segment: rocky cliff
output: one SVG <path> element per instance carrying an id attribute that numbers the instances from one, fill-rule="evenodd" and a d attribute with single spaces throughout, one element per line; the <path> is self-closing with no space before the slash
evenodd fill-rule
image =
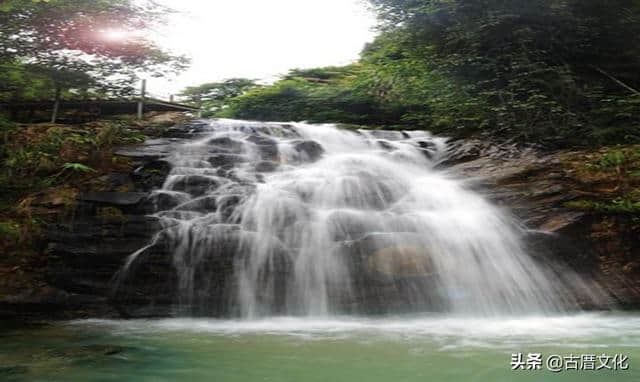
<path id="1" fill-rule="evenodd" d="M 532 232 L 531 238 L 532 254 L 545 257 L 544 261 L 558 261 L 594 281 L 613 297 L 612 307 L 627 309 L 637 309 L 640 303 L 640 216 L 634 208 L 625 208 L 620 202 L 628 191 L 637 192 L 638 180 L 631 180 L 632 184 L 620 185 L 629 181 L 619 176 L 620 167 L 606 171 L 597 164 L 613 152 L 621 152 L 619 148 L 613 149 L 561 151 L 550 152 L 532 148 L 525 149 L 511 145 L 498 145 L 480 141 L 458 141 L 452 145 L 452 155 L 445 163 L 451 170 L 467 178 L 470 184 L 495 202 L 512 211 Z M 630 147 L 628 151 L 637 152 L 638 147 Z M 591 308 L 609 308 L 605 305 Z"/>

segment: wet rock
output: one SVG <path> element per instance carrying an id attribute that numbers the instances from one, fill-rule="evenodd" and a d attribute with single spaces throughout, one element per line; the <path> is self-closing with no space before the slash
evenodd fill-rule
<path id="1" fill-rule="evenodd" d="M 311 161 L 316 161 L 321 158 L 324 153 L 324 150 L 321 145 L 314 141 L 304 141 L 297 143 L 293 146 L 296 151 L 304 156 L 305 159 Z"/>
<path id="2" fill-rule="evenodd" d="M 434 273 L 430 251 L 422 239 L 417 235 L 404 232 L 370 234 L 382 229 L 371 216 L 360 216 L 345 212 L 337 212 L 330 217 L 331 225 L 334 231 L 335 238 L 341 240 L 352 240 L 346 247 L 350 257 L 355 255 L 354 262 L 365 266 L 362 268 L 381 277 L 411 277 L 428 276 Z"/>
<path id="3" fill-rule="evenodd" d="M 147 197 L 148 193 L 126 192 L 90 192 L 79 197 L 78 199 L 83 201 L 118 206 L 132 206 L 140 203 L 143 199 Z"/>
<path id="4" fill-rule="evenodd" d="M 187 201 L 189 197 L 187 193 L 175 192 L 157 191 L 159 192 L 154 192 L 145 199 L 142 203 L 141 209 L 147 213 L 153 213 L 158 211 L 162 211 L 171 209 Z"/>
<path id="5" fill-rule="evenodd" d="M 154 139 L 146 141 L 145 144 L 120 147 L 114 151 L 114 154 L 127 157 L 143 160 L 156 160 L 170 155 L 173 151 L 173 147 L 176 143 L 176 141 L 172 139 L 163 138 L 161 139 Z"/>
<path id="6" fill-rule="evenodd" d="M 146 191 L 150 191 L 161 187 L 170 171 L 172 166 L 167 160 L 154 160 L 153 161 L 147 162 L 138 167 L 131 175 L 132 178 L 137 188 Z"/>
<path id="7" fill-rule="evenodd" d="M 115 220 L 98 217 L 78 217 L 71 222 L 53 223 L 46 225 L 44 232 L 51 242 L 62 242 L 69 243 L 73 240 L 78 241 L 94 241 L 94 245 L 101 237 L 116 237 L 120 238 L 131 237 L 148 237 L 162 228 L 157 218 L 151 216 L 137 215 L 122 215 L 121 219 Z"/>
<path id="8" fill-rule="evenodd" d="M 255 135 L 250 135 L 246 140 L 254 144 L 258 152 L 263 160 L 274 161 L 279 161 L 279 153 L 278 146 L 277 142 L 273 139 L 262 135 L 257 135 L 253 134 Z"/>
<path id="9" fill-rule="evenodd" d="M 290 124 L 280 124 L 280 131 L 278 135 L 282 137 L 292 138 L 296 138 L 300 137 L 300 134 L 296 131 L 294 126 Z"/>
<path id="10" fill-rule="evenodd" d="M 219 197 L 211 196 L 207 196 L 203 197 L 200 197 L 180 205 L 176 207 L 177 210 L 182 211 L 210 212 L 216 211 L 218 206 L 217 199 Z"/>
<path id="11" fill-rule="evenodd" d="M 399 197 L 394 190 L 398 189 L 391 184 L 391 180 L 380 177 L 373 173 L 364 171 L 360 171 L 350 176 L 344 177 L 338 181 L 339 186 L 344 190 L 339 194 L 343 195 L 342 200 L 337 201 L 345 206 L 366 209 L 384 210 L 394 203 Z"/>
<path id="12" fill-rule="evenodd" d="M 127 271 L 114 273 L 108 293 L 111 303 L 123 318 L 138 318 L 164 316 L 170 315 L 172 305 L 177 302 L 177 293 L 176 286 L 178 282 L 178 276 L 173 265 L 173 256 L 176 246 L 169 234 L 174 228 L 170 228 L 162 232 L 153 245 L 146 247 L 141 251 L 136 252 L 136 256 L 130 259 Z"/>
<path id="13" fill-rule="evenodd" d="M 413 245 L 393 245 L 395 246 L 386 247 L 378 250 L 371 255 L 369 259 L 369 268 L 375 272 L 387 277 L 395 278 L 398 277 L 414 277 L 429 276 L 435 274 L 434 267 L 429 249 L 425 246 Z"/>
<path id="14" fill-rule="evenodd" d="M 113 173 L 106 175 L 102 176 L 94 180 L 95 188 L 97 189 L 114 192 L 119 192 L 123 190 L 131 190 L 135 188 L 132 177 L 127 173 Z"/>
<path id="15" fill-rule="evenodd" d="M 173 191 L 185 192 L 194 195 L 198 196 L 214 190 L 224 183 L 220 178 L 200 175 L 185 175 L 183 176 L 178 176 L 178 180 L 173 183 L 171 187 Z"/>
<path id="16" fill-rule="evenodd" d="M 381 130 L 367 130 L 367 134 L 368 134 L 376 138 L 385 140 L 390 141 L 394 141 L 401 140 L 405 138 L 403 134 L 404 133 L 399 131 Z"/>
<path id="17" fill-rule="evenodd" d="M 437 150 L 437 147 L 435 143 L 431 141 L 418 141 L 417 143 L 420 149 L 419 149 L 422 154 L 429 160 L 433 159 L 433 157 Z"/>
<path id="18" fill-rule="evenodd" d="M 163 218 L 181 220 L 190 220 L 202 217 L 205 215 L 205 212 L 192 211 L 188 210 L 185 211 L 181 210 L 173 210 L 169 211 L 163 211 L 158 213 L 157 216 Z"/>
<path id="19" fill-rule="evenodd" d="M 157 218 L 138 215 L 123 215 L 119 221 L 97 217 L 85 217 L 66 224 L 51 224 L 46 227 L 44 232 L 50 241 L 47 250 L 49 254 L 49 262 L 46 268 L 47 277 L 51 285 L 71 293 L 103 295 L 110 289 L 110 282 L 113 276 L 122 266 L 126 257 L 149 243 L 154 235 L 164 227 Z"/>
<path id="20" fill-rule="evenodd" d="M 402 246 L 413 247 L 423 247 L 427 244 L 421 236 L 413 233 L 371 233 L 358 240 L 348 243 L 349 251 L 347 251 L 357 257 L 369 259 L 367 258 L 380 250 L 385 248 Z"/>
<path id="21" fill-rule="evenodd" d="M 276 171 L 279 166 L 279 164 L 275 162 L 271 161 L 261 161 L 255 165 L 255 171 L 258 172 L 272 172 Z"/>
<path id="22" fill-rule="evenodd" d="M 381 231 L 382 227 L 378 223 L 377 219 L 372 219 L 370 215 L 349 211 L 339 210 L 334 212 L 329 216 L 327 224 L 331 238 L 335 241 L 343 241 L 360 239 L 364 236 L 371 232 Z"/>
<path id="23" fill-rule="evenodd" d="M 375 143 L 381 148 L 388 151 L 392 151 L 395 150 L 395 149 L 392 144 L 387 141 L 383 140 L 379 140 Z"/>
<path id="24" fill-rule="evenodd" d="M 230 153 L 239 153 L 243 151 L 244 145 L 242 142 L 233 139 L 229 137 L 217 137 L 219 138 L 214 138 L 207 141 L 207 144 L 213 147 L 215 151 L 220 151 Z"/>
<path id="25" fill-rule="evenodd" d="M 218 207 L 218 211 L 223 222 L 232 222 L 236 208 L 244 199 L 244 197 L 240 195 L 235 195 L 226 195 L 222 196 L 217 199 Z"/>
<path id="26" fill-rule="evenodd" d="M 191 121 L 191 122 L 184 124 L 174 126 L 167 129 L 163 134 L 164 137 L 177 138 L 183 138 L 192 139 L 207 133 L 210 127 L 209 123 L 202 121 Z"/>
<path id="27" fill-rule="evenodd" d="M 448 146 L 446 159 L 441 162 L 441 165 L 448 166 L 477 159 L 481 157 L 485 151 L 490 145 L 486 142 L 475 140 L 460 140 L 452 143 Z"/>
<path id="28" fill-rule="evenodd" d="M 215 154 L 217 155 L 210 156 L 208 160 L 212 166 L 217 167 L 224 167 L 237 165 L 237 164 L 246 162 L 249 160 L 245 156 L 233 154 Z"/>
<path id="29" fill-rule="evenodd" d="M 339 250 L 352 268 L 364 270 L 372 277 L 416 276 L 414 275 L 429 276 L 432 272 L 430 253 L 428 246 L 419 235 L 410 233 L 373 233 L 356 240 L 343 242 Z"/>
<path id="30" fill-rule="evenodd" d="M 428 244 L 418 235 L 405 233 L 382 233 L 378 234 L 370 234 L 360 239 L 341 243 L 337 248 L 337 254 L 350 271 L 352 282 L 352 293 L 343 303 L 356 309 L 356 311 L 374 313 L 424 311 L 441 311 L 447 308 L 438 290 L 438 276 L 434 269 Z"/>
<path id="31" fill-rule="evenodd" d="M 221 186 L 220 188 L 216 190 L 215 194 L 219 196 L 236 196 L 245 197 L 249 195 L 254 193 L 256 186 L 255 184 L 246 182 L 231 182 Z"/>
<path id="32" fill-rule="evenodd" d="M 178 305 L 182 314 L 217 316 L 229 313 L 228 299 L 235 280 L 233 271 L 236 255 L 243 242 L 245 233 L 236 225 L 224 224 L 216 224 L 204 226 L 192 226 L 185 232 L 179 226 L 164 231 L 156 243 L 142 252 L 133 260 L 127 273 L 118 282 L 119 287 L 113 297 L 114 303 L 119 306 L 120 311 L 131 317 L 139 317 L 153 312 L 162 314 L 161 307 L 169 308 L 173 305 Z M 186 235 L 192 239 L 192 245 L 187 248 L 183 247 L 174 239 L 179 235 Z"/>
<path id="33" fill-rule="evenodd" d="M 434 150 L 437 148 L 435 143 L 431 141 L 418 141 L 417 143 L 419 147 L 423 149 Z"/>

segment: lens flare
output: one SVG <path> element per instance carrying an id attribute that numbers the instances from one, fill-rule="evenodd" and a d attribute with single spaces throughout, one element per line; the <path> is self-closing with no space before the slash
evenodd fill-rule
<path id="1" fill-rule="evenodd" d="M 124 42 L 134 40 L 142 37 L 142 31 L 136 31 L 121 29 L 113 28 L 115 29 L 104 29 L 99 32 L 99 37 L 104 40 L 111 42 Z"/>

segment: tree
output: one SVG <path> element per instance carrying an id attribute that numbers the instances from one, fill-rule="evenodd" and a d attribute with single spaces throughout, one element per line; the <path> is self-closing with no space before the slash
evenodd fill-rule
<path id="1" fill-rule="evenodd" d="M 418 65 L 435 69 L 481 103 L 478 126 L 490 126 L 493 132 L 523 140 L 552 140 L 588 144 L 627 140 L 638 136 L 632 132 L 638 127 L 639 99 L 633 90 L 640 86 L 640 54 L 637 49 L 640 44 L 640 3 L 634 0 L 522 0 L 505 2 L 500 0 L 370 0 L 377 10 L 382 22 L 383 36 L 400 35 L 396 57 L 388 57 L 387 62 L 397 61 L 398 56 L 412 57 Z M 453 119 L 451 129 L 465 124 Z"/>
<path id="2" fill-rule="evenodd" d="M 81 85 L 116 94 L 128 94 L 133 90 L 131 86 L 142 72 L 158 76 L 184 69 L 187 63 L 185 58 L 170 55 L 136 33 L 147 29 L 158 23 L 169 10 L 150 1 L 114 0 L 35 0 L 3 2 L 0 14 L 0 70 L 13 70 L 17 67 L 34 79 L 45 77 L 58 86 L 69 87 Z M 121 34 L 120 38 L 112 38 L 116 32 Z"/>
<path id="3" fill-rule="evenodd" d="M 188 101 L 194 103 L 202 102 L 202 106 L 205 110 L 204 116 L 210 116 L 223 109 L 227 100 L 241 95 L 252 89 L 260 86 L 253 80 L 242 78 L 233 78 L 218 82 L 206 83 L 198 86 L 188 87 L 182 91 L 181 96 L 187 97 Z"/>
<path id="4" fill-rule="evenodd" d="M 358 64 L 341 67 L 330 67 L 310 69 L 293 69 L 279 81 L 270 86 L 255 88 L 240 96 L 227 100 L 227 108 L 218 113 L 219 116 L 226 117 L 265 120 L 304 120 L 312 122 L 339 122 L 357 124 L 376 124 L 393 123 L 401 116 L 392 109 L 385 109 L 370 91 L 368 84 L 364 81 L 366 68 Z"/>

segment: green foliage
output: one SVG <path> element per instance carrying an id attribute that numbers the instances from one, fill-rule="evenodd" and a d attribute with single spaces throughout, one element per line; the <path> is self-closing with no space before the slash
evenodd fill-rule
<path id="1" fill-rule="evenodd" d="M 590 163 L 587 163 L 587 167 L 597 171 L 606 172 L 610 172 L 613 170 L 622 173 L 630 173 L 632 174 L 640 170 L 640 147 L 636 145 L 636 146 L 608 148 Z"/>
<path id="2" fill-rule="evenodd" d="M 597 166 L 602 169 L 618 167 L 622 165 L 628 160 L 626 157 L 624 152 L 620 150 L 614 150 L 604 154 L 598 161 Z"/>
<path id="3" fill-rule="evenodd" d="M 230 101 L 230 107 L 220 114 L 228 117 L 308 120 L 320 122 L 342 122 L 408 128 L 427 129 L 453 136 L 489 134 L 502 139 L 541 143 L 551 148 L 566 146 L 597 146 L 606 144 L 640 142 L 640 50 L 640 2 L 629 0 L 512 0 L 369 0 L 380 17 L 380 35 L 363 50 L 359 64 L 342 67 L 294 70 L 272 86 L 250 92 Z"/>
<path id="4" fill-rule="evenodd" d="M 352 65 L 344 67 L 332 67 L 309 70 L 293 70 L 281 80 L 270 86 L 255 88 L 240 96 L 228 100 L 228 107 L 219 112 L 216 116 L 264 120 L 306 120 L 312 122 L 339 122 L 357 124 L 396 123 L 401 115 L 393 112 L 393 108 L 386 107 L 377 100 L 362 81 L 366 68 L 362 65 Z"/>
<path id="5" fill-rule="evenodd" d="M 23 8 L 30 5 L 28 0 L 4 0 L 0 5 L 0 12 L 8 12 L 17 9 Z M 38 3 L 42 2 L 47 3 L 53 3 L 57 0 L 31 0 L 31 3 Z"/>
<path id="6" fill-rule="evenodd" d="M 6 133 L 12 130 L 16 127 L 15 123 L 9 121 L 7 117 L 0 113 L 0 134 Z M 0 153 L 2 149 L 0 147 Z"/>
<path id="7" fill-rule="evenodd" d="M 82 172 L 84 173 L 95 172 L 95 170 L 83 164 L 79 163 L 65 163 L 62 167 L 62 171 L 68 170 L 76 172 Z"/>
<path id="8" fill-rule="evenodd" d="M 141 38 L 129 38 L 118 41 L 106 38 L 105 31 L 112 30 L 137 31 L 150 28 L 162 20 L 168 10 L 151 1 L 115 0 L 50 0 L 46 1 L 4 1 L 0 10 L 0 99 L 51 98 L 54 88 L 77 89 L 99 97 L 105 93 L 129 94 L 133 91 L 132 86 L 141 71 L 159 76 L 184 69 L 186 63 L 184 57 L 171 56 L 149 41 Z"/>
<path id="9" fill-rule="evenodd" d="M 436 65 L 448 80 L 464 84 L 466 90 L 481 107 L 476 109 L 479 125 L 484 130 L 526 141 L 587 145 L 637 140 L 638 116 L 637 89 L 640 83 L 637 73 L 640 55 L 635 47 L 640 43 L 640 8 L 637 2 L 622 0 L 617 1 L 591 0 L 472 1 L 396 0 L 371 0 L 385 24 L 385 34 L 400 34 L 404 37 L 396 40 L 399 52 L 392 60 L 418 54 L 420 63 Z M 460 118 L 454 118 L 454 124 L 460 124 Z"/>
<path id="10" fill-rule="evenodd" d="M 566 208 L 574 209 L 584 211 L 593 211 L 605 213 L 623 213 L 636 214 L 640 213 L 640 201 L 635 201 L 627 199 L 619 198 L 609 202 L 602 202 L 585 200 L 573 201 L 565 203 Z"/>
<path id="11" fill-rule="evenodd" d="M 4 238 L 4 240 L 11 241 L 17 241 L 20 237 L 20 226 L 17 222 L 13 221 L 2 221 L 0 224 L 0 236 Z"/>
<path id="12" fill-rule="evenodd" d="M 112 153 L 113 146 L 140 142 L 142 135 L 138 129 L 131 129 L 117 122 L 98 123 L 80 128 L 44 125 L 15 128 L 6 131 L 3 138 L 5 143 L 0 146 L 0 190 L 2 204 L 31 191 L 61 184 L 66 184 L 93 176 L 120 165 Z"/>
<path id="13" fill-rule="evenodd" d="M 593 195 L 592 200 L 579 200 L 566 203 L 567 208 L 608 213 L 627 213 L 636 214 L 640 213 L 640 164 L 640 145 L 620 146 L 601 149 L 595 154 L 590 154 L 585 157 L 584 167 L 579 166 L 576 173 L 579 178 L 580 183 L 591 185 L 589 193 Z"/>
<path id="14" fill-rule="evenodd" d="M 260 87 L 254 80 L 240 78 L 234 78 L 219 82 L 214 82 L 192 87 L 187 87 L 180 95 L 187 98 L 189 102 L 196 104 L 201 103 L 204 110 L 203 116 L 208 117 L 212 116 L 217 112 L 222 110 L 227 107 L 227 100 L 244 94 L 249 90 Z"/>

